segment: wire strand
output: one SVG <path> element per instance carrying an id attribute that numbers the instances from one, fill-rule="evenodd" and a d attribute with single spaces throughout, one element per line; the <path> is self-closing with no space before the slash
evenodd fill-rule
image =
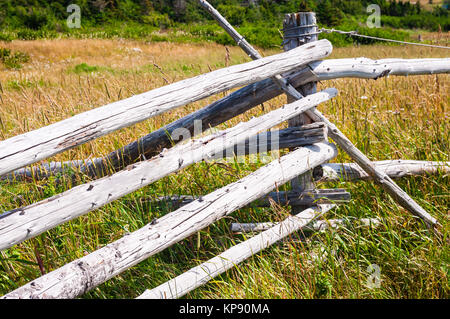
<path id="1" fill-rule="evenodd" d="M 450 47 L 446 46 L 433 45 L 429 44 L 425 44 L 413 42 L 409 42 L 397 40 L 383 38 L 365 35 L 360 34 L 356 31 L 345 31 L 334 29 L 330 29 L 322 28 L 318 30 L 321 34 L 323 32 L 328 33 L 337 32 L 335 33 L 343 34 L 365 38 L 373 39 L 376 40 L 392 42 L 405 44 L 423 46 L 429 47 L 446 49 L 450 49 Z"/>

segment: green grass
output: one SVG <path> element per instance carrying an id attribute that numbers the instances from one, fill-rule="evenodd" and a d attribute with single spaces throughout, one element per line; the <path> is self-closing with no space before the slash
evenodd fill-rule
<path id="1" fill-rule="evenodd" d="M 346 187 L 352 194 L 353 200 L 328 214 L 326 218 L 341 217 L 381 217 L 384 223 L 376 229 L 360 228 L 350 225 L 341 229 L 313 235 L 305 242 L 295 241 L 276 245 L 258 254 L 188 295 L 197 298 L 422 298 L 448 298 L 448 248 L 445 243 L 448 235 L 445 213 L 448 208 L 449 185 L 446 175 L 410 178 L 400 181 L 400 186 L 415 198 L 429 212 L 444 222 L 444 243 L 428 231 L 422 222 L 415 220 L 406 212 L 398 207 L 380 188 L 372 183 L 333 183 L 325 186 Z M 54 269 L 97 249 L 121 237 L 127 232 L 132 232 L 172 210 L 170 204 L 152 205 L 140 201 L 159 195 L 182 194 L 198 195 L 206 194 L 243 176 L 255 169 L 255 165 L 234 163 L 225 166 L 204 163 L 195 165 L 180 173 L 168 177 L 87 215 L 58 227 L 20 245 L 20 251 L 14 248 L 2 252 L 2 268 L 0 280 L 0 293 L 3 294 L 41 275 L 36 260 L 36 256 L 24 256 L 21 251 L 27 246 L 32 251 L 37 250 L 44 261 L 45 270 Z M 284 217 L 290 209 L 264 209 L 255 207 L 240 210 L 183 241 L 141 263 L 83 296 L 83 298 L 125 298 L 134 297 L 148 288 L 154 287 L 193 267 L 245 239 L 243 235 L 232 235 L 228 229 L 230 222 L 278 221 Z M 20 198 L 9 196 L 10 202 L 2 202 L 2 210 L 34 202 L 69 189 L 71 185 L 63 183 L 56 188 L 53 179 L 47 181 L 21 185 L 3 184 L 1 198 L 12 193 L 23 194 Z M 368 275 L 366 269 L 372 263 L 381 267 L 382 288 L 372 289 L 366 287 Z M 321 248 L 328 253 L 321 259 L 315 259 L 311 256 Z"/>
<path id="2" fill-rule="evenodd" d="M 151 25 L 140 24 L 135 22 L 123 22 L 116 21 L 96 26 L 82 26 L 82 28 L 57 31 L 44 29 L 38 30 L 25 29 L 9 30 L 0 33 L 0 40 L 8 41 L 14 39 L 27 40 L 69 38 L 89 38 L 112 39 L 116 38 L 135 39 L 141 39 L 152 42 L 197 43 L 213 42 L 225 45 L 235 45 L 234 41 L 219 25 L 212 23 L 199 23 L 183 24 L 179 23 L 169 28 L 163 30 Z M 281 47 L 282 39 L 282 26 L 248 24 L 236 27 L 236 30 L 246 38 L 252 44 L 262 48 L 272 48 Z M 350 20 L 334 28 L 346 31 L 357 30 L 362 34 L 400 40 L 410 40 L 410 31 L 395 29 L 388 27 L 371 29 L 367 27 L 362 27 L 358 21 Z M 338 34 L 321 34 L 320 38 L 332 40 L 336 47 L 350 46 L 354 43 L 365 44 L 372 44 L 378 42 L 370 39 L 354 38 Z"/>
<path id="3" fill-rule="evenodd" d="M 19 51 L 13 52 L 10 50 L 6 48 L 0 48 L 0 60 L 6 68 L 13 69 L 18 69 L 22 68 L 22 63 L 24 63 L 29 62 L 30 58 L 28 54 Z"/>
<path id="4" fill-rule="evenodd" d="M 299 242 L 300 233 L 294 234 L 291 241 L 274 245 L 188 294 L 188 298 L 449 298 L 449 267 L 448 224 L 450 184 L 448 175 L 441 173 L 431 176 L 401 178 L 397 183 L 442 224 L 442 239 L 436 236 L 419 220 L 397 205 L 379 186 L 372 182 L 349 182 L 317 183 L 319 188 L 345 187 L 352 195 L 352 201 L 327 213 L 326 218 L 380 218 L 382 222 L 378 228 L 359 227 L 355 224 L 313 235 Z M 320 108 L 371 160 L 407 159 L 449 161 L 448 75 L 411 77 L 388 77 L 376 81 L 353 79 L 328 81 L 319 85 L 319 89 L 336 86 L 340 93 L 333 101 L 322 104 Z M 195 164 L 88 214 L 66 223 L 0 253 L 0 296 L 43 275 L 37 261 L 41 259 L 44 273 L 54 270 L 140 228 L 175 209 L 167 203 L 153 204 L 145 200 L 165 195 L 204 195 L 239 179 L 260 167 L 261 163 L 212 163 Z M 23 112 L 31 97 L 49 96 L 57 103 L 68 108 L 59 108 L 44 100 L 50 119 L 43 123 L 52 123 L 61 117 L 67 118 L 70 111 L 68 100 L 82 94 L 78 89 L 87 87 L 86 95 L 93 99 L 81 102 L 89 106 L 107 103 L 104 83 L 108 83 L 111 94 L 128 89 L 134 93 L 143 91 L 147 84 L 158 79 L 160 72 L 152 63 L 136 66 L 136 73 L 104 72 L 99 79 L 98 74 L 107 63 L 103 61 L 91 62 L 87 55 L 69 67 L 50 70 L 47 76 L 53 82 L 51 87 L 35 85 L 38 81 L 18 77 L 3 83 L 1 111 L 15 101 L 16 107 L 0 114 L 0 131 L 7 136 L 14 126 L 20 126 L 23 119 L 41 118 L 41 110 Z M 155 287 L 244 240 L 246 236 L 233 234 L 229 230 L 230 222 L 262 222 L 283 220 L 290 211 L 290 207 L 248 207 L 239 210 L 173 246 L 151 257 L 87 293 L 81 298 L 134 298 L 147 289 Z M 75 184 L 65 175 L 27 183 L 0 182 L 0 212 L 34 203 L 70 189 Z M 225 48 L 195 46 L 195 50 L 205 50 L 203 60 L 198 56 L 198 67 L 192 66 L 188 60 L 155 60 L 170 77 L 179 79 L 206 72 L 208 63 L 217 67 L 223 67 Z M 128 132 L 133 141 L 141 133 L 129 129 L 66 152 L 67 158 L 80 158 L 82 152 L 106 154 L 113 145 L 104 142 L 113 140 L 121 147 L 119 133 Z M 334 58 L 355 55 L 373 57 L 370 53 L 388 50 L 387 56 L 396 56 L 406 48 L 376 47 L 335 49 Z M 148 132 L 187 113 L 194 108 L 191 104 L 174 115 L 168 113 L 158 118 L 157 126 L 151 121 L 145 123 Z M 243 121 L 280 106 L 284 100 L 280 97 L 239 117 Z M 381 287 L 372 289 L 367 286 L 369 275 L 367 269 L 373 263 L 381 268 Z M 349 157 L 341 151 L 335 162 L 350 162 Z M 237 124 L 231 121 L 218 126 L 222 129 Z M 88 182 L 86 176 L 78 176 L 76 183 Z M 409 48 L 409 57 L 416 57 L 417 50 Z M 323 250 L 327 253 L 321 258 L 314 258 Z M 237 64 L 242 58 L 237 55 L 232 57 Z M 286 190 L 290 186 L 284 185 L 279 190 Z M 180 52 L 193 48 L 183 47 Z"/>
<path id="5" fill-rule="evenodd" d="M 111 68 L 98 66 L 91 66 L 85 63 L 83 63 L 76 65 L 72 70 L 72 72 L 77 73 L 75 74 L 90 73 L 103 71 L 107 71 L 111 70 Z"/>

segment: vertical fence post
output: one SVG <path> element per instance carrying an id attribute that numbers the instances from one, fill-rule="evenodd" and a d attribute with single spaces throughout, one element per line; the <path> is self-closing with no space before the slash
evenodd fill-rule
<path id="1" fill-rule="evenodd" d="M 295 13 L 286 14 L 283 24 L 284 36 L 283 47 L 284 51 L 287 51 L 307 43 L 319 40 L 318 39 L 318 27 L 316 21 L 316 16 L 314 12 L 301 12 Z M 314 189 L 314 184 L 311 170 L 291 180 L 292 190 L 300 192 Z M 312 121 L 306 114 L 302 114 L 288 121 L 289 127 L 296 127 L 311 123 Z M 296 88 L 298 90 L 305 96 L 311 94 L 316 93 L 316 82 L 311 82 L 307 84 Z M 308 207 L 299 206 L 297 207 L 292 207 L 293 213 L 306 209 Z M 292 98 L 288 96 L 288 103 L 293 102 Z"/>

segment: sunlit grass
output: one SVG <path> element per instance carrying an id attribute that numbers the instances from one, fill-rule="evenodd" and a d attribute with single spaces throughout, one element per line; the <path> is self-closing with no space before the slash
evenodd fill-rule
<path id="1" fill-rule="evenodd" d="M 328 213 L 325 218 L 346 217 L 379 217 L 384 222 L 376 229 L 349 227 L 314 235 L 306 241 L 299 241 L 295 234 L 291 241 L 278 244 L 253 257 L 191 293 L 186 297 L 206 298 L 448 298 L 448 247 L 449 177 L 443 174 L 438 175 L 401 179 L 398 184 L 443 225 L 443 239 L 437 238 L 407 212 L 397 206 L 389 196 L 372 182 L 345 183 L 341 182 L 321 184 L 317 187 L 340 187 L 348 189 L 352 195 L 352 201 Z M 128 40 L 63 40 L 14 41 L 1 46 L 29 54 L 31 59 L 20 70 L 0 69 L 0 140 L 6 139 L 69 117 L 84 111 L 177 81 L 216 69 L 250 60 L 239 48 L 229 47 L 229 59 L 224 46 L 213 44 L 148 43 Z M 427 76 L 392 77 L 376 80 L 342 79 L 320 83 L 318 88 L 335 87 L 341 92 L 337 98 L 318 107 L 372 160 L 397 159 L 449 161 L 449 75 Z M 143 200 L 166 195 L 203 195 L 245 176 L 263 164 L 229 162 L 224 164 L 214 163 L 199 163 L 167 177 L 119 200 L 0 253 L 0 294 L 4 294 L 40 276 L 105 245 L 173 210 L 169 203 L 156 206 Z M 88 293 L 85 298 L 134 298 L 148 288 L 152 288 L 216 255 L 246 238 L 229 232 L 230 222 L 281 221 L 289 211 L 289 207 L 278 209 L 252 207 L 242 209 L 168 249 L 152 257 Z M 188 105 L 55 156 L 51 159 L 59 161 L 102 156 L 227 94 L 223 93 Z M 1 183 L 0 188 L 0 207 L 2 211 L 30 204 L 66 190 L 72 186 L 71 181 L 62 177 L 62 183 L 55 183 L 55 178 L 27 183 Z M 408 58 L 447 57 L 443 50 L 398 46 L 336 48 L 330 58 L 358 57 L 381 58 L 397 57 Z M 275 109 L 287 101 L 284 97 L 278 97 L 219 126 L 223 129 Z M 367 288 L 367 268 L 372 263 L 381 267 L 381 288 Z M 335 162 L 351 161 L 345 153 L 341 152 Z M 278 50 L 266 50 L 263 55 L 275 54 Z"/>

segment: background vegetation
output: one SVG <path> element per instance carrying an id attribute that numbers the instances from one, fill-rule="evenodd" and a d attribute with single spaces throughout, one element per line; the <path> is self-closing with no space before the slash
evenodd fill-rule
<path id="1" fill-rule="evenodd" d="M 0 40 L 71 37 L 106 38 L 120 37 L 125 38 L 147 38 L 151 41 L 174 41 L 179 42 L 202 41 L 212 41 L 222 44 L 232 44 L 232 40 L 213 22 L 211 17 L 193 0 L 97 0 L 93 1 L 81 0 L 59 0 L 55 1 L 39 0 L 5 0 L 0 2 Z M 419 0 L 414 4 L 404 1 L 370 0 L 214 0 L 210 2 L 246 37 L 254 44 L 266 48 L 280 46 L 282 22 L 285 13 L 311 10 L 317 13 L 319 25 L 338 28 L 344 30 L 357 30 L 364 34 L 403 40 L 408 39 L 411 33 L 399 29 L 419 29 L 431 31 L 449 31 L 449 0 L 439 1 L 434 0 L 434 5 L 421 5 Z M 380 4 L 382 17 L 381 22 L 382 28 L 368 28 L 365 23 L 369 15 L 366 11 L 367 6 L 373 3 Z M 79 4 L 81 11 L 81 29 L 68 29 L 66 22 L 68 15 L 67 6 L 72 3 Z M 374 40 L 363 39 L 334 34 L 321 36 L 334 41 L 335 46 L 349 45 L 354 42 L 369 44 Z"/>

